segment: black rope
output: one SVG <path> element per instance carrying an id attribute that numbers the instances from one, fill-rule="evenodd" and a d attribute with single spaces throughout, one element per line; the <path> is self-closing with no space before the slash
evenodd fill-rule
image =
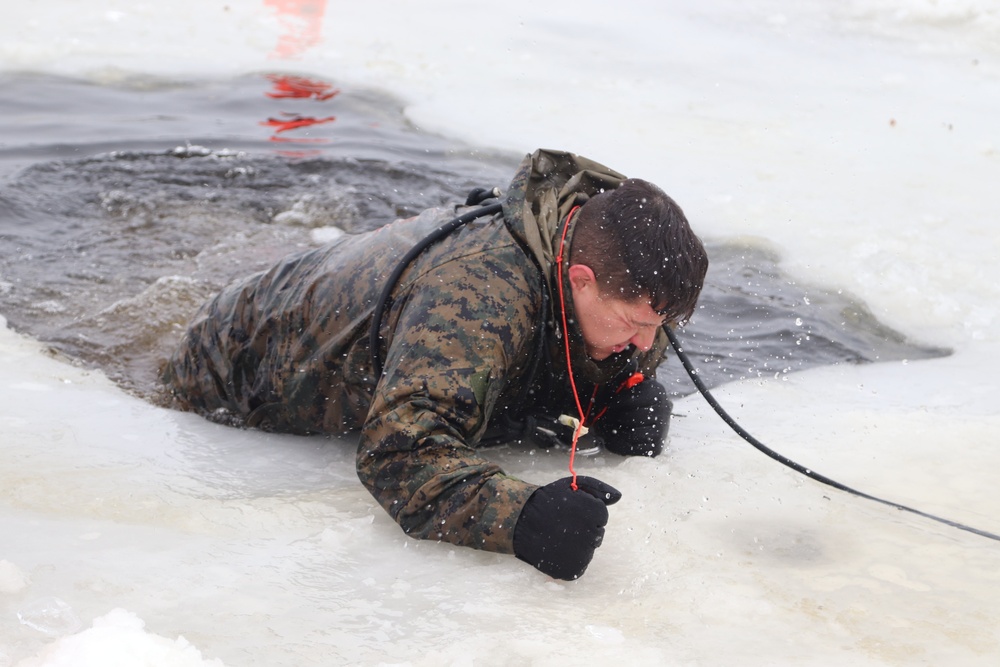
<path id="1" fill-rule="evenodd" d="M 744 429 L 722 408 L 700 378 L 698 373 L 683 350 L 678 339 L 670 327 L 664 326 L 665 330 L 673 348 L 696 388 L 715 411 L 737 434 L 762 453 L 797 472 L 821 483 L 856 496 L 870 500 L 938 522 L 965 531 L 995 540 L 1000 541 L 999 535 L 931 514 L 859 491 L 816 472 L 801 465 L 767 447 Z"/>

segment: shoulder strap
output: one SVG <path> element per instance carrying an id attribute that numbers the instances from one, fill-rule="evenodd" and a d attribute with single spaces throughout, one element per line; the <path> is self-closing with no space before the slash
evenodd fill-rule
<path id="1" fill-rule="evenodd" d="M 380 355 L 380 327 L 392 292 L 402 274 L 410 263 L 426 249 L 460 227 L 480 217 L 495 214 L 502 211 L 502 203 L 496 202 L 467 212 L 440 226 L 411 248 L 396 266 L 383 287 L 374 309 L 369 336 L 370 351 L 374 376 L 376 383 L 383 373 L 383 364 Z M 487 199 L 499 197 L 500 192 L 496 187 L 491 190 L 477 188 L 471 191 L 466 201 L 466 205 L 479 204 Z"/>

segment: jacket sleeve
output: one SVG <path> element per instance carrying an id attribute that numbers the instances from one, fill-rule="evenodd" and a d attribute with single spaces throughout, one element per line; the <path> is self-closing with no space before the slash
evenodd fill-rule
<path id="1" fill-rule="evenodd" d="M 513 528 L 521 510 L 536 486 L 506 475 L 497 465 L 482 459 L 471 445 L 482 435 L 498 396 L 527 370 L 536 331 L 539 287 L 532 287 L 525 273 L 502 262 L 492 262 L 489 252 L 472 258 L 446 262 L 420 277 L 397 298 L 398 316 L 391 331 L 383 370 L 359 444 L 357 468 L 361 481 L 408 535 L 497 552 L 513 553 Z"/>

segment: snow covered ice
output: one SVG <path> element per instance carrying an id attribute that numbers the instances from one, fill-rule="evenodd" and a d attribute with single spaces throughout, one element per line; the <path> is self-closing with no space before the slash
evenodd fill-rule
<path id="1" fill-rule="evenodd" d="M 543 146 L 571 150 L 657 183 L 681 203 L 698 232 L 711 239 L 737 238 L 781 256 L 782 267 L 798 281 L 854 294 L 884 322 L 918 342 L 954 350 L 941 359 L 826 368 L 730 383 L 716 396 L 750 432 L 792 459 L 856 488 L 990 531 L 1000 532 L 998 379 L 1000 375 L 1000 245 L 994 189 L 1000 178 L 1000 15 L 993 2 L 916 0 L 686 3 L 508 2 L 501 7 L 444 1 L 331 4 L 322 0 L 143 3 L 43 0 L 7 7 L 0 29 L 0 69 L 80 77 L 107 86 L 136 73 L 181 80 L 287 70 L 391 92 L 403 100 L 408 118 L 424 130 L 519 154 Z M 1000 655 L 1000 544 L 830 490 L 785 469 L 740 442 L 696 395 L 679 401 L 667 454 L 656 460 L 584 459 L 577 468 L 621 489 L 604 543 L 583 580 L 557 583 L 512 558 L 409 540 L 365 492 L 354 476 L 352 443 L 239 431 L 152 406 L 124 393 L 100 374 L 52 357 L 41 345 L 4 328 L 0 340 L 0 667 L 71 665 L 553 665 L 570 663 L 664 665 L 995 665 Z M 513 474 L 542 483 L 565 475 L 565 455 L 507 449 L 492 454 Z M 41 609 L 49 633 L 22 621 Z M 53 126 L 53 143 L 74 144 Z M 17 127 L 16 112 L 0 122 Z"/>

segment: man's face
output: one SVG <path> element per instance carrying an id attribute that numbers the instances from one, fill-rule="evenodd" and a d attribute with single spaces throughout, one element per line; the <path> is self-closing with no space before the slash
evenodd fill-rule
<path id="1" fill-rule="evenodd" d="M 641 351 L 647 351 L 652 347 L 657 331 L 664 321 L 663 317 L 654 311 L 648 302 L 642 300 L 632 301 L 602 295 L 592 271 L 584 265 L 573 265 L 568 269 L 574 306 L 588 355 L 594 360 L 602 360 L 633 345 Z"/>

